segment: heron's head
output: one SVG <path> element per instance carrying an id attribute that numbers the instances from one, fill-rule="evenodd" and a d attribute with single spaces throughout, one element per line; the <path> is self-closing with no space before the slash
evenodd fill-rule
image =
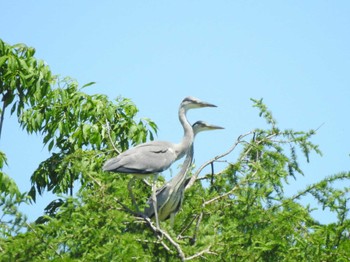
<path id="1" fill-rule="evenodd" d="M 217 107 L 216 105 L 206 102 L 200 100 L 200 99 L 193 97 L 189 96 L 189 97 L 184 98 L 180 106 L 181 107 L 185 108 L 185 110 L 197 108 L 208 107 Z"/>
<path id="2" fill-rule="evenodd" d="M 212 125 L 206 122 L 202 121 L 196 121 L 192 126 L 193 130 L 195 135 L 199 133 L 199 132 L 212 130 L 223 129 L 224 129 L 223 127 L 215 125 Z"/>

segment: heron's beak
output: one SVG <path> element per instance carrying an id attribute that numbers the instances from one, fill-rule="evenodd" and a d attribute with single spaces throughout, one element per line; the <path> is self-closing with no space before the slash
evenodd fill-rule
<path id="1" fill-rule="evenodd" d="M 218 107 L 215 105 L 207 102 L 201 101 L 199 102 L 198 103 L 199 107 Z"/>
<path id="2" fill-rule="evenodd" d="M 220 126 L 214 125 L 209 125 L 206 127 L 209 131 L 210 130 L 225 129 L 225 128 Z"/>

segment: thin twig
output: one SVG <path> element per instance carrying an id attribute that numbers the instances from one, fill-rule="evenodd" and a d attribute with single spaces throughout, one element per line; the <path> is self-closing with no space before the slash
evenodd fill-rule
<path id="1" fill-rule="evenodd" d="M 108 121 L 106 118 L 106 124 L 107 134 L 109 138 L 112 145 L 112 146 L 117 153 L 120 154 L 120 152 L 115 146 L 110 133 L 110 126 Z"/>
<path id="2" fill-rule="evenodd" d="M 114 198 L 114 199 L 118 204 L 122 206 L 124 210 L 133 215 L 137 217 L 142 217 L 142 214 L 140 212 L 136 212 L 132 210 L 129 208 L 118 199 L 116 198 Z"/>
<path id="3" fill-rule="evenodd" d="M 240 187 L 237 185 L 234 187 L 229 191 L 224 194 L 218 196 L 206 201 L 202 204 L 202 210 L 203 210 L 205 206 L 210 204 L 223 198 L 231 194 Z M 201 222 L 203 215 L 203 211 L 201 211 L 201 212 L 198 216 L 198 218 L 196 224 L 195 232 L 192 238 L 192 239 L 193 244 L 196 240 L 196 235 L 199 229 L 199 226 Z M 252 174 L 251 178 L 252 178 L 256 175 L 257 171 L 256 171 Z M 239 184 L 243 184 L 246 180 L 244 180 Z M 191 223 L 192 225 L 192 220 Z"/>
<path id="4" fill-rule="evenodd" d="M 198 218 L 196 224 L 196 225 L 193 236 L 191 239 L 191 243 L 192 245 L 196 242 L 197 234 L 199 230 L 199 226 L 202 220 L 203 216 L 203 210 L 205 206 L 212 203 L 213 202 L 223 198 L 229 195 L 239 187 L 237 186 L 236 186 L 233 188 L 228 192 L 222 195 L 220 195 L 214 198 L 204 202 L 202 205 L 202 209 L 201 213 L 196 217 Z"/>
<path id="5" fill-rule="evenodd" d="M 242 138 L 243 138 L 254 133 L 256 131 L 251 131 L 247 133 L 239 136 L 233 146 L 226 152 L 222 154 L 216 156 L 203 164 L 193 175 L 190 180 L 185 189 L 186 190 L 190 188 L 195 182 L 198 176 L 203 169 L 210 164 L 224 157 L 232 152 L 237 146 L 237 145 L 241 143 Z"/>
<path id="6" fill-rule="evenodd" d="M 153 225 L 152 221 L 147 217 L 143 217 L 143 218 L 147 223 L 152 230 L 160 241 L 162 243 L 163 241 L 161 237 L 158 233 L 162 233 L 160 234 L 165 237 L 175 248 L 177 251 L 178 255 L 183 262 L 185 259 L 185 255 L 182 250 L 179 244 L 174 241 L 165 231 Z M 170 252 L 170 248 L 168 251 Z"/>
<path id="7" fill-rule="evenodd" d="M 243 180 L 237 185 L 227 192 L 223 194 L 206 201 L 201 205 L 204 207 L 209 204 L 211 204 L 211 203 L 221 199 L 231 194 L 240 187 L 238 186 L 241 185 L 255 177 L 255 176 L 257 173 L 257 171 L 254 171 L 254 172 L 249 179 L 245 179 Z"/>
<path id="8" fill-rule="evenodd" d="M 196 224 L 195 230 L 193 236 L 191 240 L 191 243 L 192 245 L 195 244 L 197 237 L 198 232 L 199 230 L 199 226 L 202 220 L 203 216 L 203 212 L 202 210 L 198 217 Z M 203 205 L 202 207 L 204 207 Z"/>
<path id="9" fill-rule="evenodd" d="M 150 243 L 157 244 L 160 242 L 158 241 L 153 241 L 142 239 L 137 239 L 135 240 L 141 242 L 146 243 Z M 161 242 L 161 243 L 166 250 L 170 253 L 172 253 L 171 249 L 163 242 Z"/>
<path id="10" fill-rule="evenodd" d="M 213 198 L 209 200 L 204 202 L 203 205 L 203 207 L 211 203 L 227 196 L 231 194 L 232 194 L 232 192 L 238 189 L 238 186 L 235 186 L 235 187 L 231 189 L 231 190 L 226 193 Z"/>
<path id="11" fill-rule="evenodd" d="M 174 243 L 176 244 L 171 238 L 170 236 L 169 236 L 162 230 L 153 225 L 152 221 L 147 217 L 142 214 L 143 213 L 138 213 L 133 211 L 122 203 L 119 199 L 115 198 L 113 199 L 119 204 L 129 213 L 135 216 L 143 219 L 152 230 L 157 238 L 160 244 L 170 253 L 172 253 L 171 249 L 165 244 L 162 238 L 163 235 L 166 236 L 169 241 L 172 245 Z M 180 249 L 182 253 L 183 254 L 182 250 Z M 171 240 L 168 239 L 169 237 Z"/>
<path id="12" fill-rule="evenodd" d="M 177 251 L 178 255 L 181 260 L 182 261 L 189 260 L 202 255 L 203 254 L 208 252 L 209 251 L 205 250 L 199 253 L 187 258 L 186 257 L 179 244 L 175 242 L 169 234 L 161 229 L 157 229 L 157 227 L 153 225 L 153 224 L 149 218 L 145 217 L 144 218 L 144 219 L 155 233 L 159 232 L 160 233 L 174 246 Z M 160 237 L 158 233 L 157 235 L 159 237 Z"/>
<path id="13" fill-rule="evenodd" d="M 324 121 L 320 126 L 315 129 L 315 133 L 316 132 L 326 123 Z"/>
<path id="14" fill-rule="evenodd" d="M 167 239 L 176 249 L 178 253 L 179 259 L 180 257 L 181 261 L 184 261 L 185 259 L 185 255 L 182 250 L 179 244 L 174 241 L 167 233 L 163 231 L 162 233 Z"/>
<path id="15" fill-rule="evenodd" d="M 209 246 L 209 247 L 196 254 L 189 257 L 185 258 L 185 261 L 194 259 L 195 258 L 204 256 L 202 255 L 204 254 L 209 254 L 216 255 L 216 253 L 211 251 L 210 250 L 211 246 Z"/>
<path id="16" fill-rule="evenodd" d="M 184 238 L 182 237 L 181 237 L 183 233 L 187 231 L 187 230 L 198 216 L 199 215 L 195 215 L 187 226 L 185 226 L 177 237 L 177 239 Z"/>
<path id="17" fill-rule="evenodd" d="M 210 164 L 212 165 L 214 161 L 215 162 L 223 162 L 227 163 L 229 161 L 224 160 L 212 159 L 208 161 L 201 166 L 194 175 L 197 177 L 193 183 L 198 180 L 202 180 L 209 179 L 208 176 L 200 177 L 198 177 L 199 174 L 204 168 L 205 167 Z M 224 156 L 230 153 L 238 144 L 239 143 L 245 143 L 249 145 L 251 145 L 250 146 L 239 159 L 238 162 L 243 161 L 243 160 L 249 153 L 252 150 L 253 144 L 250 143 L 246 141 L 237 141 L 240 139 L 238 138 L 236 143 L 229 151 L 224 154 L 220 155 L 220 157 Z M 248 135 L 253 133 L 255 137 L 255 131 L 252 131 L 241 136 L 244 137 Z M 279 135 L 277 134 L 272 134 L 268 136 L 265 138 L 269 139 L 273 137 Z M 256 144 L 259 144 L 264 141 L 262 140 L 258 141 L 257 140 Z M 213 175 L 209 178 L 213 179 Z M 219 174 L 221 173 L 217 174 L 215 175 L 221 175 Z M 188 187 L 186 187 L 186 189 L 187 191 Z M 256 137 L 252 138 L 255 139 L 255 138 Z M 189 182 L 186 183 L 189 184 Z"/>
<path id="18" fill-rule="evenodd" d="M 155 226 L 153 224 L 151 220 L 147 217 L 142 216 L 144 220 L 152 230 L 157 238 L 159 242 L 169 253 L 173 253 L 173 252 L 164 242 L 162 236 L 163 236 L 165 232 L 159 228 L 159 229 Z"/>
<path id="19" fill-rule="evenodd" d="M 212 161 L 211 165 L 211 169 L 210 184 L 210 193 L 212 191 L 214 182 L 214 165 Z"/>
<path id="20" fill-rule="evenodd" d="M 102 183 L 101 185 L 100 181 L 97 180 L 92 176 L 88 173 L 86 175 L 94 182 L 101 188 L 102 187 Z"/>

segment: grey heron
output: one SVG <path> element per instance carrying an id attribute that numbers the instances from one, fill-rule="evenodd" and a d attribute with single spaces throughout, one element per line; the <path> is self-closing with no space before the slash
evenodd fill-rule
<path id="1" fill-rule="evenodd" d="M 152 191 L 153 201 L 156 201 L 155 190 L 155 182 L 157 178 L 157 174 L 169 168 L 171 164 L 185 155 L 193 143 L 194 135 L 192 127 L 186 118 L 186 114 L 189 109 L 208 107 L 216 107 L 215 105 L 205 102 L 193 97 L 185 97 L 181 103 L 178 112 L 179 120 L 183 127 L 184 135 L 181 142 L 176 144 L 165 141 L 153 141 L 141 144 L 134 147 L 123 152 L 117 156 L 106 161 L 103 166 L 103 170 L 113 172 L 131 174 L 136 177 L 143 178 L 148 176 L 154 173 L 155 177 L 152 187 Z M 155 214 L 157 226 L 159 228 L 157 213 L 155 210 Z"/>
<path id="2" fill-rule="evenodd" d="M 179 173 L 156 192 L 156 199 L 157 207 L 158 219 L 162 221 L 169 218 L 173 218 L 180 208 L 182 204 L 184 196 L 184 191 L 186 179 L 186 175 L 191 165 L 193 159 L 194 149 L 192 144 L 187 154 L 184 162 Z M 200 132 L 209 130 L 224 129 L 223 127 L 212 125 L 202 121 L 198 121 L 193 124 L 193 128 L 194 136 Z M 148 206 L 145 207 L 144 213 L 147 217 L 152 218 L 155 214 L 153 203 L 151 197 L 147 202 Z"/>

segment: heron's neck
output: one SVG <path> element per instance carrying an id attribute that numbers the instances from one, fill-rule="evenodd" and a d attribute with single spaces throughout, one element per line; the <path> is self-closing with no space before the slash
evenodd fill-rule
<path id="1" fill-rule="evenodd" d="M 193 142 L 188 151 L 185 159 L 181 169 L 179 173 L 172 179 L 167 183 L 171 184 L 174 189 L 174 191 L 176 191 L 181 187 L 183 190 L 186 179 L 186 176 L 187 172 L 190 167 L 192 163 L 194 150 L 193 147 Z"/>
<path id="2" fill-rule="evenodd" d="M 186 117 L 186 111 L 184 108 L 180 107 L 179 112 L 179 119 L 183 127 L 184 131 L 184 136 L 182 140 L 177 146 L 177 159 L 179 159 L 184 156 L 184 155 L 191 146 L 193 142 L 194 138 L 194 135 L 193 130 L 191 125 L 188 121 Z"/>

